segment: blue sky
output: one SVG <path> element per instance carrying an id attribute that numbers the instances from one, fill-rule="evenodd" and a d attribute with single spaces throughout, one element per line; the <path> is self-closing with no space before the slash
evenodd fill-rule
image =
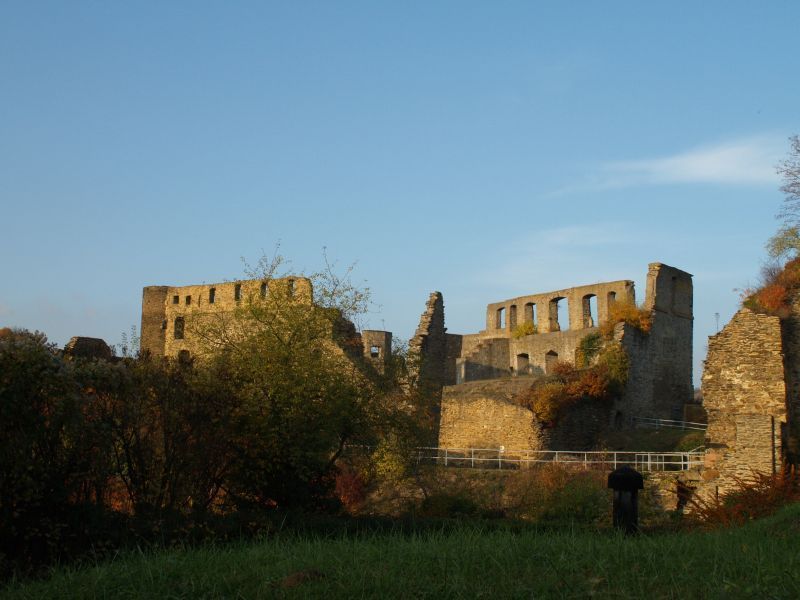
<path id="1" fill-rule="evenodd" d="M 0 7 L 0 324 L 40 329 L 61 345 L 72 335 L 100 336 L 113 343 L 138 320 L 143 285 L 180 285 L 238 278 L 242 273 L 241 256 L 254 261 L 277 243 L 298 269 L 318 269 L 323 245 L 343 265 L 357 261 L 356 278 L 367 281 L 377 306 L 364 325 L 410 337 L 432 289 L 444 293 L 448 329 L 465 334 L 483 328 L 485 304 L 509 297 L 599 281 L 632 278 L 642 299 L 647 262 L 662 261 L 695 274 L 695 380 L 718 312 L 724 324 L 738 307 L 738 289 L 755 281 L 782 197 L 773 166 L 788 152 L 787 136 L 800 132 L 797 38 L 800 2 L 748 2 L 461 2 L 5 2 Z"/>

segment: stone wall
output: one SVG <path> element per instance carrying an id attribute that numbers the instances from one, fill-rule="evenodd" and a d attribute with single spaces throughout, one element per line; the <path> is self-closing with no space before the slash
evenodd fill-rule
<path id="1" fill-rule="evenodd" d="M 540 333 L 556 332 L 566 330 L 591 329 L 607 319 L 610 303 L 623 301 L 633 303 L 635 299 L 633 282 L 628 280 L 592 284 L 543 293 L 523 296 L 489 304 L 486 313 L 486 332 L 495 337 L 510 336 L 516 326 L 526 322 L 533 322 Z M 569 324 L 559 323 L 556 302 L 566 301 Z M 592 319 L 589 308 L 592 297 L 596 303 L 597 323 Z"/>
<path id="2" fill-rule="evenodd" d="M 707 448 L 701 493 L 706 494 L 728 491 L 735 484 L 733 477 L 746 477 L 754 472 L 771 473 L 780 468 L 787 416 L 786 405 L 786 386 L 784 380 L 784 346 L 781 321 L 778 317 L 759 314 L 743 307 L 719 333 L 709 338 L 709 347 L 702 380 L 704 405 L 708 415 Z"/>
<path id="3" fill-rule="evenodd" d="M 205 346 L 198 333 L 202 323 L 215 319 L 225 319 L 250 298 L 255 298 L 269 294 L 280 294 L 290 301 L 311 306 L 313 292 L 310 280 L 302 277 L 287 277 L 268 281 L 252 280 L 175 287 L 171 286 L 150 286 L 143 289 L 141 336 L 140 346 L 142 351 L 151 355 L 175 357 L 187 352 L 192 356 L 203 353 Z"/>
<path id="4" fill-rule="evenodd" d="M 503 445 L 508 449 L 539 449 L 540 438 L 531 411 L 515 403 L 512 399 L 530 385 L 530 380 L 510 378 L 496 380 L 480 381 L 445 387 L 442 393 L 442 404 L 438 446 L 449 448 L 498 448 Z"/>
<path id="5" fill-rule="evenodd" d="M 646 334 L 627 324 L 618 324 L 615 330 L 615 338 L 621 343 L 629 358 L 630 367 L 628 382 L 623 396 L 615 406 L 615 411 L 625 421 L 632 416 L 672 419 L 678 419 L 682 417 L 684 403 L 691 401 L 693 396 L 692 371 L 692 344 L 693 330 L 692 297 L 692 276 L 684 271 L 658 263 L 651 263 L 647 278 L 647 290 L 644 306 L 651 313 L 651 329 Z"/>
<path id="6" fill-rule="evenodd" d="M 439 439 L 439 448 L 498 448 L 502 446 L 508 450 L 589 450 L 595 446 L 600 435 L 606 428 L 609 422 L 609 406 L 595 401 L 580 401 L 563 412 L 556 426 L 546 428 L 536 421 L 532 412 L 514 401 L 516 397 L 530 387 L 533 379 L 528 377 L 508 377 L 504 379 L 478 381 L 443 387 Z"/>
<path id="7" fill-rule="evenodd" d="M 446 378 L 445 362 L 448 354 L 448 339 L 446 335 L 443 298 L 441 292 L 431 292 L 415 334 L 409 342 L 409 366 L 421 386 L 438 393 Z M 457 344 L 451 339 L 450 344 L 451 352 Z"/>

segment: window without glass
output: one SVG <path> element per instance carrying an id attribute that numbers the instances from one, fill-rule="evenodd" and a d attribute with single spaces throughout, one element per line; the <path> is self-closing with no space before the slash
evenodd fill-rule
<path id="1" fill-rule="evenodd" d="M 293 297 L 295 293 L 295 281 L 291 278 L 288 283 L 288 293 L 290 297 Z"/>
<path id="2" fill-rule="evenodd" d="M 553 368 L 558 361 L 558 353 L 552 350 L 545 353 L 545 370 L 546 374 L 550 374 L 553 372 Z"/>
<path id="3" fill-rule="evenodd" d="M 213 304 L 215 301 L 216 288 L 210 288 L 209 293 L 209 304 Z"/>
<path id="4" fill-rule="evenodd" d="M 235 301 L 240 301 L 241 299 L 241 284 L 236 284 L 234 288 L 234 297 Z"/>
<path id="5" fill-rule="evenodd" d="M 191 295 L 187 295 L 185 298 L 185 303 L 186 305 L 190 305 L 191 303 Z"/>
<path id="6" fill-rule="evenodd" d="M 376 346 L 372 345 L 370 349 L 370 356 L 373 358 L 378 358 L 380 355 L 380 346 Z"/>
<path id="7" fill-rule="evenodd" d="M 179 304 L 179 295 L 174 295 L 173 298 L 173 304 Z"/>
<path id="8" fill-rule="evenodd" d="M 262 282 L 260 288 L 260 294 L 261 298 L 266 298 L 267 294 L 268 287 L 266 282 Z"/>
<path id="9" fill-rule="evenodd" d="M 176 317 L 174 323 L 174 339 L 184 339 L 184 333 L 185 323 L 183 317 Z"/>
<path id="10" fill-rule="evenodd" d="M 496 329 L 503 329 L 505 326 L 505 307 L 500 307 L 502 308 L 497 309 L 496 313 L 495 326 Z"/>

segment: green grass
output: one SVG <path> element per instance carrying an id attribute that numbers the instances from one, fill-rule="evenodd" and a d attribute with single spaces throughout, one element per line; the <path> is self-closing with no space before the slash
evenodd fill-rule
<path id="1" fill-rule="evenodd" d="M 800 505 L 794 505 L 773 516 L 737 529 L 624 537 L 608 532 L 588 532 L 584 530 L 543 531 L 482 531 L 478 525 L 468 523 L 454 531 L 416 535 L 390 534 L 338 539 L 276 539 L 245 544 L 147 553 L 127 553 L 113 560 L 90 568 L 56 570 L 48 580 L 13 583 L 0 594 L 2 598 L 473 598 L 704 598 L 800 598 Z"/>

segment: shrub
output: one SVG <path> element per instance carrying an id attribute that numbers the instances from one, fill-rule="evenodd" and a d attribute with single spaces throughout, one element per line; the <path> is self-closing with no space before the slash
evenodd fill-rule
<path id="1" fill-rule="evenodd" d="M 424 499 L 420 507 L 420 515 L 426 517 L 434 517 L 438 518 L 449 517 L 466 517 L 475 516 L 480 513 L 480 507 L 472 500 L 464 494 L 457 494 L 439 493 L 428 496 Z"/>
<path id="2" fill-rule="evenodd" d="M 516 326 L 512 331 L 512 336 L 515 340 L 526 336 L 531 335 L 538 333 L 536 325 L 532 322 L 528 321 Z"/>
<path id="3" fill-rule="evenodd" d="M 609 340 L 613 339 L 614 329 L 615 325 L 621 322 L 634 327 L 644 333 L 649 333 L 652 323 L 652 316 L 650 311 L 631 303 L 620 301 L 610 304 L 608 312 L 608 318 L 600 327 L 600 332 L 604 338 Z"/>
<path id="4" fill-rule="evenodd" d="M 551 375 L 538 380 L 527 390 L 515 397 L 518 403 L 529 408 L 539 422 L 552 426 L 556 423 L 563 410 L 581 400 L 607 401 L 621 392 L 628 376 L 628 357 L 619 343 L 607 343 L 598 352 L 596 365 L 588 368 L 578 369 L 566 362 L 558 362 L 553 366 Z"/>
<path id="5" fill-rule="evenodd" d="M 584 336 L 580 341 L 576 353 L 576 366 L 584 368 L 590 365 L 602 349 L 603 341 L 603 337 L 598 331 Z"/>
<path id="6" fill-rule="evenodd" d="M 747 477 L 733 477 L 736 484 L 735 488 L 721 496 L 709 499 L 693 497 L 687 502 L 690 509 L 689 519 L 691 523 L 704 527 L 735 526 L 751 520 L 772 514 L 784 505 L 794 502 L 800 501 L 800 476 L 797 471 L 784 468 L 781 472 L 773 474 L 754 473 Z"/>
<path id="7" fill-rule="evenodd" d="M 763 281 L 760 287 L 754 290 L 745 290 L 742 305 L 757 312 L 764 313 L 786 318 L 790 311 L 790 300 L 800 289 L 800 257 L 786 263 L 782 269 L 764 269 L 762 273 Z"/>

